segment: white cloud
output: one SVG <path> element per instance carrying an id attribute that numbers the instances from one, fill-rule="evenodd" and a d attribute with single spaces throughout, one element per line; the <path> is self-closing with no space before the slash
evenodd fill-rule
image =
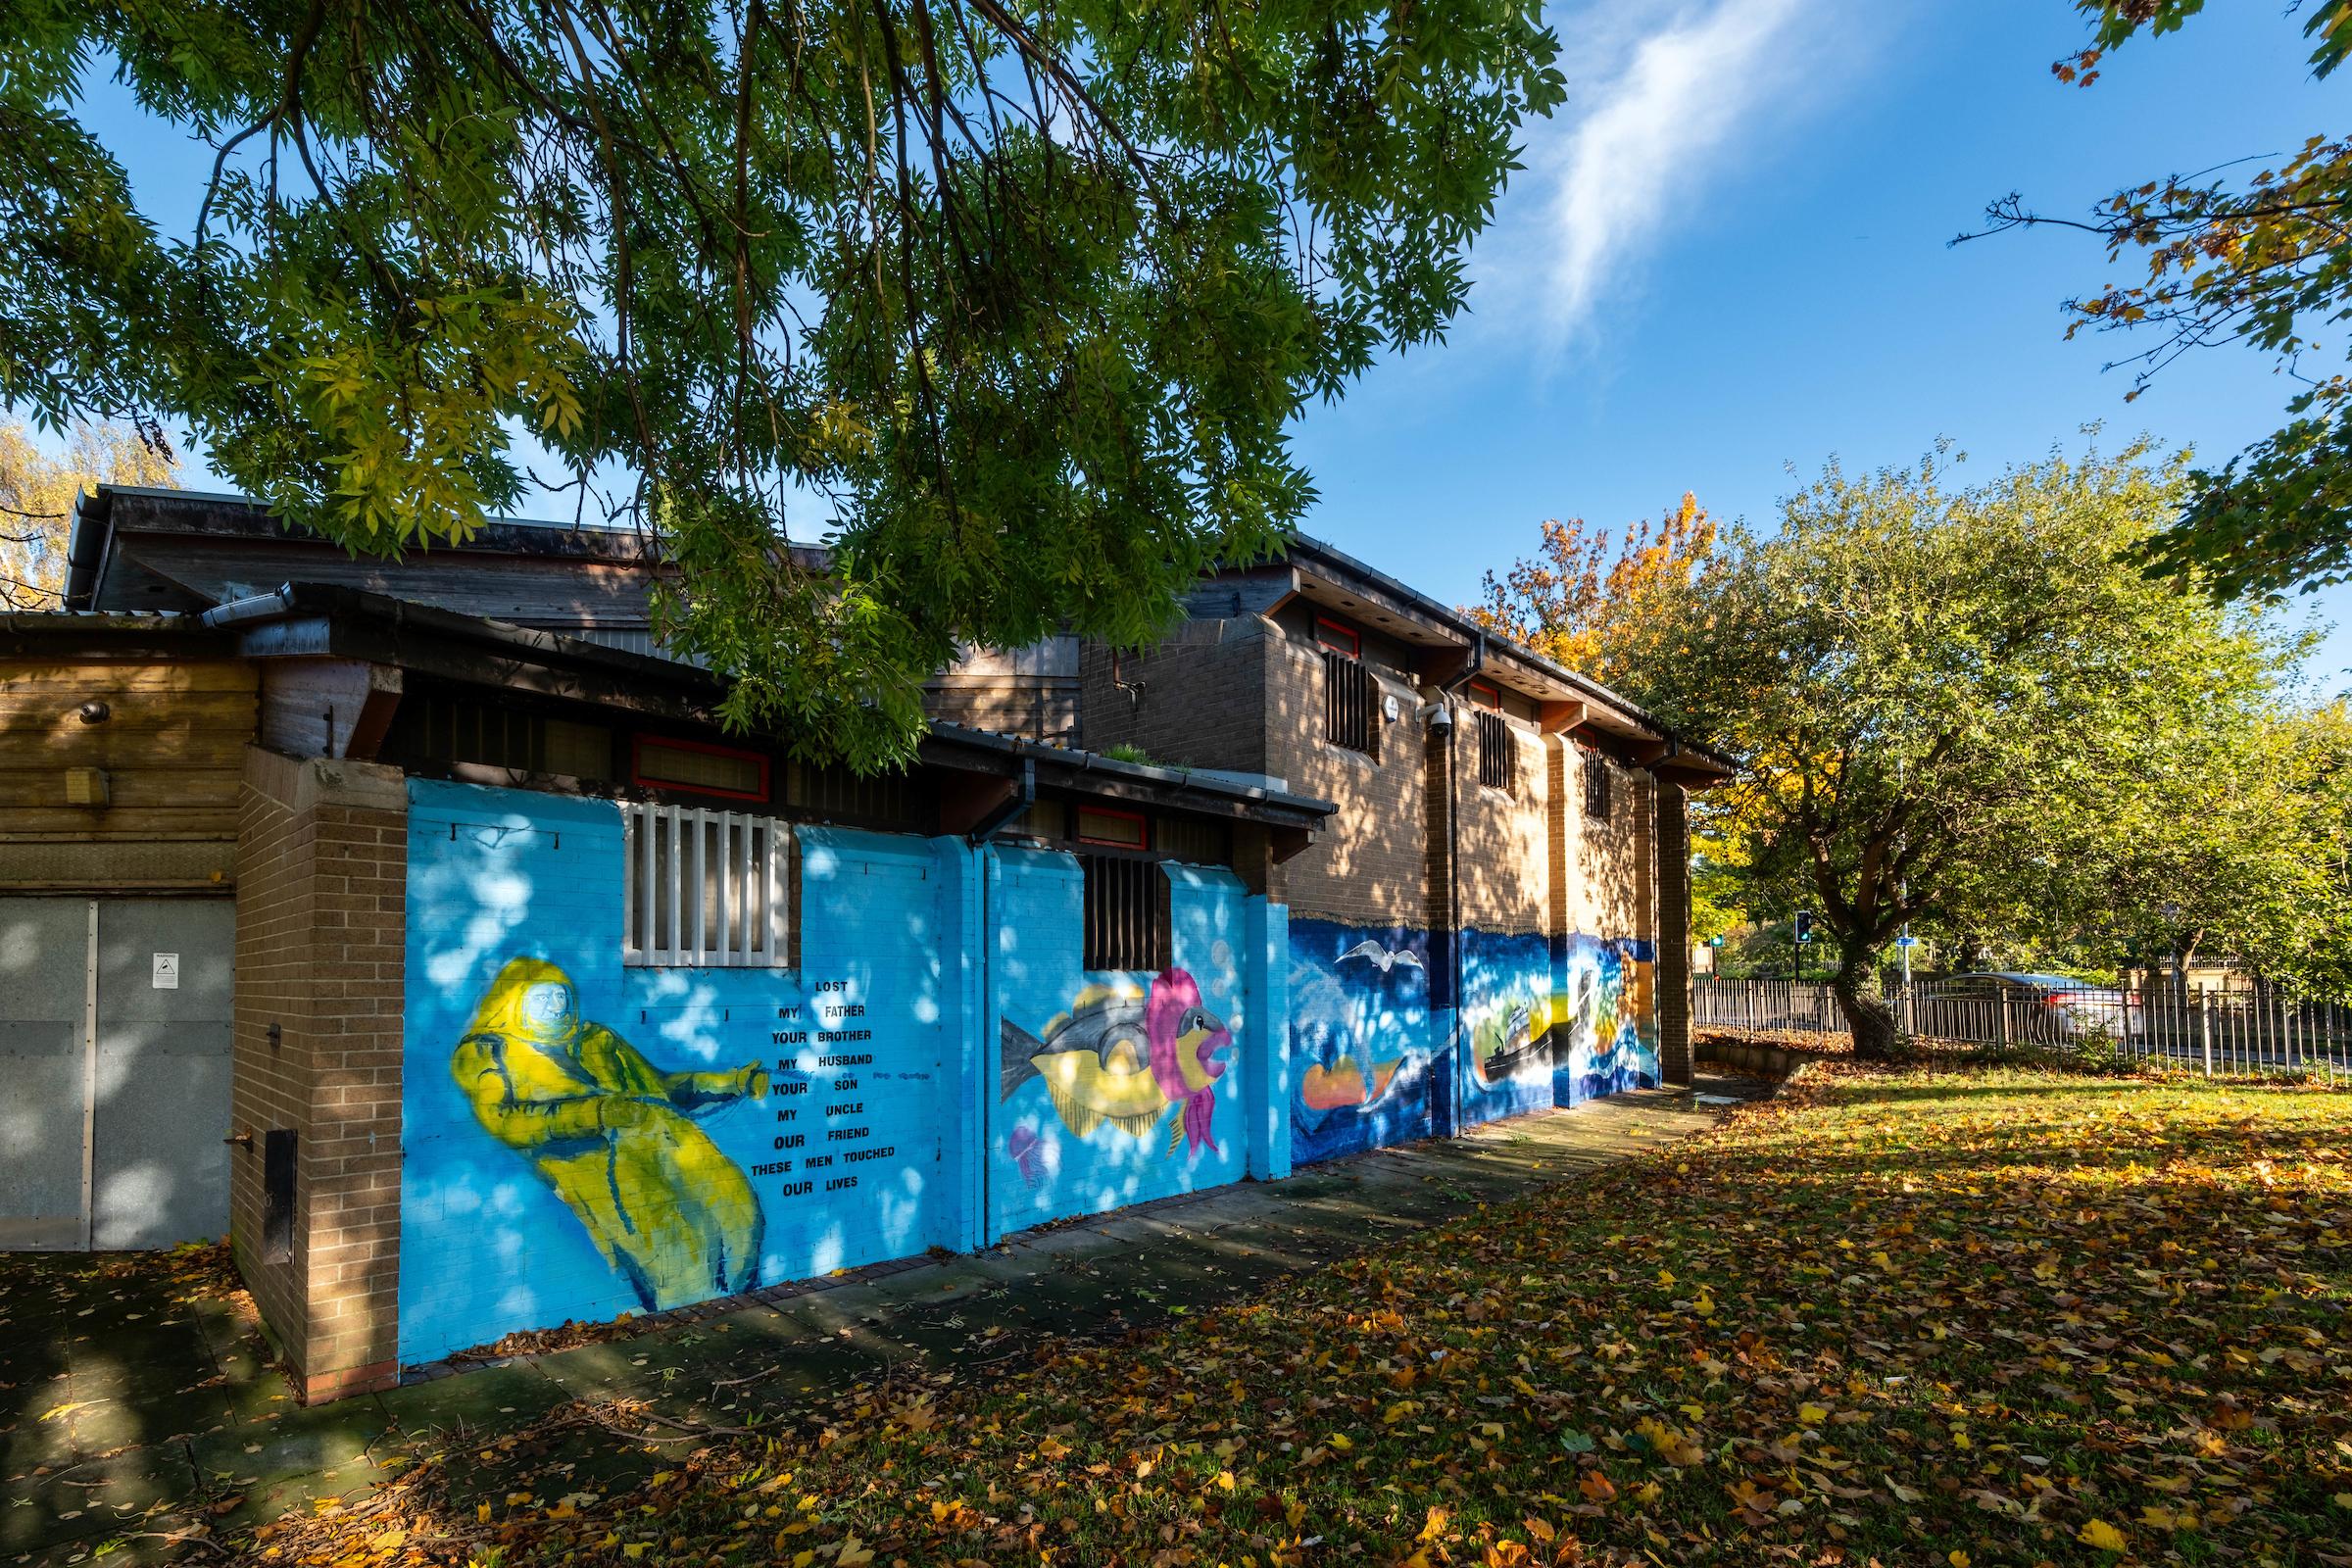
<path id="1" fill-rule="evenodd" d="M 1496 235 L 1483 248 L 1481 315 L 1523 331 L 1531 322 L 1553 349 L 1584 332 L 1601 308 L 1619 296 L 1636 265 L 1689 220 L 1693 199 L 1742 158 L 1764 130 L 1788 125 L 1791 110 L 1817 99 L 1826 81 L 1841 74 L 1831 63 L 1847 7 L 1784 0 L 1689 0 L 1670 4 L 1603 4 L 1558 22 L 1570 79 L 1569 101 L 1550 122 L 1531 125 L 1526 164 Z"/>

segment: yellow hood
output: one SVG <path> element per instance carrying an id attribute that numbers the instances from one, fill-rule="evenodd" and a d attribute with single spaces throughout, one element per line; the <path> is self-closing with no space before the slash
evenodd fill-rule
<path id="1" fill-rule="evenodd" d="M 507 961 L 479 1002 L 467 1033 L 491 1033 L 506 1039 L 562 1043 L 577 1031 L 579 1021 L 577 986 L 561 966 L 545 959 L 519 956 Z M 533 988 L 556 985 L 565 988 L 567 1004 L 560 1019 L 530 1005 Z"/>

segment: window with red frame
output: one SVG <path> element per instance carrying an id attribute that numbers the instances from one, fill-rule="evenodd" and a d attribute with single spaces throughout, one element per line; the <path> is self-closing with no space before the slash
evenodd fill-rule
<path id="1" fill-rule="evenodd" d="M 1322 647 L 1342 653 L 1352 659 L 1361 657 L 1360 632 L 1346 623 L 1326 616 L 1317 616 L 1315 622 L 1315 639 Z"/>

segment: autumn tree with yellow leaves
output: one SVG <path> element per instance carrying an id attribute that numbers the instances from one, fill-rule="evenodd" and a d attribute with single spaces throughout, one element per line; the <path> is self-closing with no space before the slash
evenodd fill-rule
<path id="1" fill-rule="evenodd" d="M 1617 662 L 1616 647 L 1635 618 L 1657 606 L 1661 596 L 1687 587 L 1713 548 L 1717 527 L 1692 493 L 1686 493 L 1678 506 L 1655 522 L 1637 520 L 1615 536 L 1579 518 L 1544 521 L 1539 552 L 1516 563 L 1499 578 L 1490 570 L 1483 580 L 1483 602 L 1469 612 L 1480 624 L 1584 674 L 1607 681 Z"/>
<path id="2" fill-rule="evenodd" d="M 68 540 L 75 501 L 100 483 L 152 486 L 177 486 L 178 459 L 157 435 L 118 422 L 74 425 L 62 452 L 45 450 L 23 422 L 0 423 L 0 609 L 53 609 L 59 606 L 65 583 Z"/>

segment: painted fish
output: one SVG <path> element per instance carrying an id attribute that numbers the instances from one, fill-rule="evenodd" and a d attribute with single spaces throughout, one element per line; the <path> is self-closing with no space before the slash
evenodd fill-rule
<path id="1" fill-rule="evenodd" d="M 1147 1031 L 1154 1075 L 1171 1101 L 1182 1104 L 1181 1131 L 1190 1152 L 1205 1147 L 1213 1153 L 1219 1151 L 1212 1134 L 1215 1085 L 1227 1066 L 1218 1056 L 1233 1043 L 1226 1025 L 1205 1007 L 1198 984 L 1188 972 L 1172 968 L 1155 977 L 1147 1006 Z M 1178 1128 L 1171 1127 L 1168 1152 L 1174 1154 Z"/>
<path id="2" fill-rule="evenodd" d="M 1233 1043 L 1224 1023 L 1202 1005 L 1198 984 L 1182 969 L 1170 969 L 1154 977 L 1148 997 L 1126 989 L 1093 985 L 1081 991 L 1067 1013 L 1058 1014 L 1036 1036 L 1005 1018 L 1001 1025 L 1001 1100 L 1007 1099 L 1033 1077 L 1042 1079 L 1063 1122 L 1075 1136 L 1085 1137 L 1106 1121 L 1139 1140 L 1147 1136 L 1171 1103 L 1182 1103 L 1185 1113 L 1170 1135 L 1171 1152 L 1180 1139 L 1194 1148 L 1216 1148 L 1210 1129 L 1215 1084 L 1227 1065 L 1216 1057 Z"/>

